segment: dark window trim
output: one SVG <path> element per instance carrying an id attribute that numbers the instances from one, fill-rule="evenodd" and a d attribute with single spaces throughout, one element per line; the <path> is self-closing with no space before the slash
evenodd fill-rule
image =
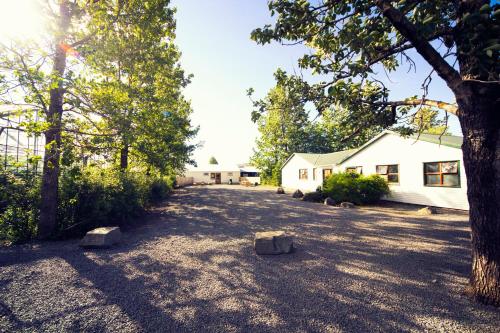
<path id="1" fill-rule="evenodd" d="M 389 172 L 386 174 L 380 174 L 377 172 L 377 168 L 380 166 L 387 166 L 388 168 L 387 170 L 389 170 L 389 165 L 390 166 L 396 165 L 398 168 L 398 174 L 397 172 L 398 178 L 398 182 L 389 182 L 387 177 L 387 183 L 390 185 L 400 185 L 400 165 L 398 164 L 379 164 L 381 165 L 376 165 L 376 174 L 379 175 L 383 175 L 387 176 L 390 174 L 396 174 L 394 173 L 389 173 Z M 425 178 L 425 175 L 424 176 Z"/>
<path id="2" fill-rule="evenodd" d="M 361 170 L 362 171 L 358 174 L 362 175 L 363 173 L 363 166 L 350 166 L 345 168 L 345 172 L 349 172 L 348 169 L 355 169 L 360 168 Z M 356 173 L 357 173 L 356 171 L 358 170 L 353 171 Z"/>
<path id="3" fill-rule="evenodd" d="M 461 188 L 461 165 L 460 160 L 445 160 L 443 161 L 439 161 L 423 162 L 423 183 L 425 187 L 449 188 Z M 457 174 L 458 176 L 458 185 L 452 186 L 447 185 L 443 185 L 443 174 Z M 457 173 L 442 173 L 441 170 L 441 163 L 448 163 L 451 162 L 457 162 Z M 434 174 L 441 175 L 441 185 L 433 184 L 426 184 L 426 175 L 429 174 Z M 434 173 L 426 173 L 425 170 L 425 165 L 427 164 L 431 164 L 434 163 L 439 163 L 440 172 Z"/>
<path id="4" fill-rule="evenodd" d="M 333 173 L 333 168 L 322 168 L 322 176 L 323 180 L 327 179 L 325 177 L 325 171 L 328 170 L 330 171 L 330 174 L 327 176 L 331 176 Z"/>

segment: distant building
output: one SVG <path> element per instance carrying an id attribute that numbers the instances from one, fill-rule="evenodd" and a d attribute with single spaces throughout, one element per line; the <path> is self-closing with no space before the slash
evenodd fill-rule
<path id="1" fill-rule="evenodd" d="M 405 138 L 392 131 L 385 131 L 380 134 L 359 148 L 327 154 L 317 154 L 295 153 L 287 160 L 282 168 L 282 186 L 291 189 L 300 189 L 304 191 L 313 191 L 323 184 L 323 180 L 333 172 L 348 171 L 361 173 L 367 175 L 376 173 L 388 181 L 391 193 L 386 199 L 392 201 L 468 210 L 467 189 L 466 179 L 461 148 L 463 138 L 458 136 L 443 136 L 427 134 L 417 135 Z"/>
<path id="2" fill-rule="evenodd" d="M 252 166 L 247 164 L 235 165 L 209 164 L 208 164 L 189 168 L 185 171 L 183 176 L 186 178 L 193 177 L 193 183 L 220 184 L 260 184 L 260 174 L 258 170 Z"/>

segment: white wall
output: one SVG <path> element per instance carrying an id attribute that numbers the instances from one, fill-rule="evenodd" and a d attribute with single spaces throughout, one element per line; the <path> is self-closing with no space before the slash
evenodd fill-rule
<path id="1" fill-rule="evenodd" d="M 339 170 L 343 171 L 346 167 L 357 166 L 363 166 L 363 175 L 376 174 L 376 165 L 399 164 L 399 184 L 390 185 L 391 195 L 386 199 L 394 201 L 451 208 L 468 210 L 466 180 L 461 149 L 454 148 L 408 138 L 403 138 L 393 134 L 386 134 L 357 154 L 340 165 Z M 424 186 L 423 166 L 424 162 L 452 161 L 459 160 L 460 187 L 432 187 Z"/>
<path id="2" fill-rule="evenodd" d="M 211 173 L 221 173 L 221 183 L 228 183 L 231 178 L 234 185 L 239 182 L 240 170 L 236 170 L 234 171 L 186 171 L 184 174 L 185 177 L 193 177 L 195 183 L 215 183 L 215 179 L 211 179 L 210 176 Z M 232 173 L 232 175 L 229 174 Z"/>
<path id="3" fill-rule="evenodd" d="M 319 167 L 316 168 L 316 176 L 313 181 L 313 165 L 298 155 L 294 155 L 282 169 L 282 187 L 290 189 L 299 189 L 304 192 L 308 192 L 315 191 L 317 187 L 322 185 L 322 169 Z M 299 169 L 308 169 L 308 180 L 303 180 L 299 179 Z"/>

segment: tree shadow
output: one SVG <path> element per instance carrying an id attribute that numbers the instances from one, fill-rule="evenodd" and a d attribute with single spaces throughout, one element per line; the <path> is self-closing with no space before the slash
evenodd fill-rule
<path id="1" fill-rule="evenodd" d="M 180 190 L 162 207 L 156 208 L 140 228 L 126 232 L 121 245 L 113 249 L 83 252 L 74 242 L 65 243 L 61 252 L 51 245 L 32 251 L 26 249 L 19 252 L 18 258 L 8 260 L 0 250 L 0 263 L 8 263 L 0 271 L 0 290 L 7 293 L 20 283 L 14 272 L 46 262 L 56 265 L 61 258 L 65 269 L 74 273 L 64 281 L 64 288 L 96 293 L 86 301 L 81 309 L 74 305 L 63 311 L 52 311 L 35 323 L 19 320 L 20 306 L 12 310 L 13 299 L 0 299 L 11 312 L 2 315 L 14 327 L 35 327 L 44 329 L 65 318 L 70 324 L 65 329 L 72 331 L 231 331 L 235 332 L 318 331 L 422 331 L 443 329 L 493 331 L 500 320 L 500 311 L 471 302 L 461 292 L 469 273 L 469 232 L 465 216 L 441 215 L 423 218 L 393 211 L 377 211 L 362 209 L 341 209 L 295 200 L 286 195 L 277 195 L 268 191 L 248 190 L 234 186 L 225 188 L 209 187 L 194 187 Z M 256 256 L 252 248 L 253 232 L 275 229 L 285 230 L 295 235 L 297 249 L 293 254 L 277 256 Z M 91 320 L 96 311 L 102 316 Z"/>

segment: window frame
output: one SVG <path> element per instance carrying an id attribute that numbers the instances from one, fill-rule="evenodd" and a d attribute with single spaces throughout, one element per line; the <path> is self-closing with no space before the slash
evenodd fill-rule
<path id="1" fill-rule="evenodd" d="M 299 180 L 308 180 L 308 169 L 306 168 L 303 168 L 299 169 Z M 302 171 L 306 171 L 304 172 L 305 178 L 302 178 Z"/>
<path id="2" fill-rule="evenodd" d="M 425 187 L 429 187 L 450 188 L 461 188 L 461 182 L 460 169 L 461 165 L 460 160 L 446 160 L 444 161 L 423 162 L 423 183 Z M 457 162 L 457 173 L 442 172 L 442 168 L 441 164 L 445 163 L 449 163 L 452 162 Z M 458 175 L 458 185 L 444 185 L 443 182 L 444 178 L 443 175 Z M 426 175 L 440 175 L 440 184 L 426 184 Z M 439 172 L 426 172 L 426 164 L 435 164 L 436 162 L 439 166 Z"/>
<path id="3" fill-rule="evenodd" d="M 376 165 L 376 174 L 380 176 L 386 176 L 387 178 L 386 180 L 389 185 L 400 185 L 400 165 L 398 164 L 382 164 L 380 165 Z M 387 167 L 387 173 L 384 174 L 378 173 L 378 167 Z M 389 175 L 397 175 L 398 179 L 398 181 L 396 182 L 390 182 L 389 179 Z M 398 172 L 396 173 L 389 173 L 389 167 L 391 166 L 397 166 Z"/>
<path id="4" fill-rule="evenodd" d="M 351 172 L 358 173 L 356 174 L 362 175 L 363 173 L 363 167 L 361 166 L 350 166 L 345 168 L 345 172 Z M 357 171 L 358 167 L 360 170 L 359 174 Z M 350 171 L 347 169 L 354 169 L 354 171 Z"/>
<path id="5" fill-rule="evenodd" d="M 333 174 L 333 169 L 331 168 L 323 168 L 322 171 L 322 177 L 324 181 L 325 179 Z M 329 170 L 327 171 L 329 171 L 329 174 L 326 178 L 325 175 L 325 171 Z"/>

